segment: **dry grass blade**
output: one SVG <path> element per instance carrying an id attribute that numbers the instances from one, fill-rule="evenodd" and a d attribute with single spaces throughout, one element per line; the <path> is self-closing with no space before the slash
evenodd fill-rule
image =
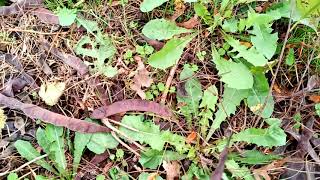
<path id="1" fill-rule="evenodd" d="M 0 104 L 12 109 L 15 109 L 23 111 L 25 115 L 33 119 L 40 119 L 45 122 L 56 125 L 57 126 L 62 126 L 70 129 L 71 130 L 86 133 L 104 132 L 108 132 L 111 130 L 110 129 L 103 126 L 101 126 L 97 124 L 84 121 L 77 119 L 64 116 L 47 110 L 38 106 L 31 104 L 25 104 L 14 98 L 8 97 L 0 93 Z"/>

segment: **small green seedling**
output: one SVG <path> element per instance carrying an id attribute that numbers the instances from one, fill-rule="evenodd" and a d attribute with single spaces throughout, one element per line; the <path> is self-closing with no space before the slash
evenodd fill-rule
<path id="1" fill-rule="evenodd" d="M 154 49 L 152 46 L 146 45 L 142 45 L 144 46 L 137 45 L 136 48 L 136 53 L 137 53 L 143 57 L 147 57 L 147 55 L 151 55 L 153 53 Z"/>
<path id="2" fill-rule="evenodd" d="M 197 58 L 201 61 L 203 61 L 205 59 L 206 51 L 200 51 L 196 53 Z"/>

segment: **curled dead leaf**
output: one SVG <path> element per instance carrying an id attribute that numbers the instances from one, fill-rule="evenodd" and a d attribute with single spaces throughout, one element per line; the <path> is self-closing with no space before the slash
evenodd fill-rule
<path id="1" fill-rule="evenodd" d="M 180 23 L 177 24 L 178 26 L 183 27 L 187 29 L 192 29 L 196 27 L 196 26 L 200 24 L 200 22 L 197 15 L 196 15 L 187 21 Z"/>
<path id="2" fill-rule="evenodd" d="M 141 88 L 144 87 L 150 87 L 153 82 L 153 79 L 149 77 L 150 73 L 151 72 L 148 72 L 143 63 L 140 56 L 135 56 L 134 58 L 138 64 L 137 70 L 135 76 L 134 74 L 133 83 L 131 86 L 131 89 L 137 92 L 137 93 L 141 98 L 142 99 L 146 99 L 146 96 L 144 92 Z"/>
<path id="3" fill-rule="evenodd" d="M 58 16 L 57 16 L 51 11 L 47 9 L 43 8 L 37 8 L 37 9 L 32 11 L 32 14 L 38 17 L 41 22 L 48 24 L 59 24 L 59 20 Z"/>
<path id="4" fill-rule="evenodd" d="M 38 7 L 42 4 L 43 0 L 17 0 L 17 1 L 9 6 L 4 6 L 0 7 L 0 15 L 10 15 L 17 14 L 24 10 L 36 7 Z"/>
<path id="5" fill-rule="evenodd" d="M 163 117 L 167 117 L 167 118 L 172 116 L 172 111 L 171 113 L 170 109 L 165 106 L 155 102 L 138 99 L 128 99 L 130 100 L 125 100 L 116 102 L 108 106 L 103 106 L 99 108 L 95 109 L 91 115 L 91 118 L 98 119 L 102 119 L 116 114 L 123 113 L 130 111 L 137 111 L 150 112 L 154 113 Z"/>
<path id="6" fill-rule="evenodd" d="M 310 97 L 309 95 L 309 100 L 314 102 L 315 103 L 320 103 L 320 95 L 311 95 Z"/>
<path id="7" fill-rule="evenodd" d="M 24 112 L 24 114 L 32 119 L 39 119 L 47 123 L 53 124 L 57 126 L 62 126 L 70 129 L 71 130 L 80 132 L 85 133 L 106 132 L 110 132 L 110 129 L 106 127 L 93 123 L 74 118 L 72 118 L 55 113 L 35 105 L 31 104 L 22 103 L 22 102 L 14 98 L 8 97 L 0 93 L 0 104 L 12 109 L 20 110 Z"/>
<path id="8" fill-rule="evenodd" d="M 52 47 L 51 46 L 47 40 L 42 39 L 42 46 L 47 52 L 51 52 L 52 54 L 58 58 L 63 62 L 76 70 L 80 75 L 84 75 L 88 73 L 89 69 L 87 65 L 79 58 L 73 55 L 64 53 L 59 50 L 59 49 Z"/>

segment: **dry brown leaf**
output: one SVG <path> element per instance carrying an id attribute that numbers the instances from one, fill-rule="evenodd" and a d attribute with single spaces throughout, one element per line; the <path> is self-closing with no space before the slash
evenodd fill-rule
<path id="1" fill-rule="evenodd" d="M 311 95 L 310 97 L 309 95 L 309 100 L 314 102 L 315 103 L 320 103 L 320 95 Z"/>
<path id="2" fill-rule="evenodd" d="M 140 56 L 135 56 L 134 58 L 138 64 L 137 70 L 135 76 L 134 74 L 133 83 L 131 86 L 131 89 L 137 92 L 137 93 L 141 98 L 142 99 L 146 99 L 146 96 L 144 92 L 141 88 L 144 87 L 150 87 L 153 82 L 153 79 L 149 77 L 150 73 L 151 72 L 148 72 L 143 63 Z"/>
<path id="3" fill-rule="evenodd" d="M 260 176 L 264 178 L 263 179 L 267 180 L 271 180 L 270 176 L 269 175 L 269 171 L 271 171 L 277 168 L 282 167 L 284 163 L 286 163 L 288 159 L 286 158 L 280 160 L 276 160 L 269 164 L 257 169 L 254 169 L 253 172 L 254 176 L 256 180 L 261 180 Z"/>
<path id="4" fill-rule="evenodd" d="M 251 48 L 252 46 L 253 45 L 249 42 L 240 41 L 240 44 L 247 47 L 247 48 Z"/>
<path id="5" fill-rule="evenodd" d="M 175 11 L 172 17 L 171 18 L 172 21 L 174 21 L 185 12 L 186 6 L 184 5 L 184 1 L 182 0 L 176 0 L 174 1 L 175 7 Z"/>
<path id="6" fill-rule="evenodd" d="M 163 168 L 165 169 L 166 173 L 166 179 L 169 180 L 174 180 L 175 177 L 179 177 L 180 170 L 180 166 L 178 162 L 177 161 L 173 161 L 169 162 L 163 161 Z"/>
<path id="7" fill-rule="evenodd" d="M 25 123 L 23 118 L 18 116 L 16 116 L 15 119 L 14 124 L 15 128 L 17 128 L 21 133 L 21 135 L 24 135 L 25 133 Z"/>
<path id="8" fill-rule="evenodd" d="M 17 14 L 24 10 L 36 7 L 39 7 L 42 3 L 44 1 L 40 0 L 16 0 L 18 1 L 14 3 L 9 6 L 4 6 L 0 7 L 0 15 L 10 15 Z"/>
<path id="9" fill-rule="evenodd" d="M 123 113 L 130 111 L 137 111 L 150 112 L 154 113 L 163 117 L 167 117 L 167 118 L 172 116 L 172 113 L 170 109 L 165 106 L 155 102 L 138 99 L 128 99 L 130 100 L 125 100 L 116 102 L 108 106 L 103 106 L 99 108 L 95 109 L 91 115 L 91 118 L 98 119 L 102 119 L 116 114 Z"/>
<path id="10" fill-rule="evenodd" d="M 63 62 L 76 70 L 80 75 L 84 75 L 88 73 L 89 69 L 87 65 L 79 58 L 73 55 L 64 53 L 59 50 L 59 49 L 52 47 L 51 46 L 47 40 L 42 39 L 42 46 L 47 52 L 51 52 L 52 54 L 58 58 Z"/>
<path id="11" fill-rule="evenodd" d="M 188 143 L 188 144 L 195 140 L 197 136 L 197 133 L 194 131 L 192 131 L 188 136 L 186 139 L 186 143 Z"/>
<path id="12" fill-rule="evenodd" d="M 24 114 L 32 119 L 39 119 L 47 123 L 53 124 L 57 126 L 62 126 L 70 129 L 71 130 L 85 133 L 106 132 L 110 132 L 110 129 L 106 127 L 93 123 L 74 118 L 72 118 L 55 113 L 47 110 L 36 105 L 23 103 L 18 100 L 14 98 L 8 97 L 0 93 L 0 104 L 12 109 L 20 110 L 24 112 Z"/>
<path id="13" fill-rule="evenodd" d="M 37 9 L 33 11 L 32 10 L 32 14 L 38 17 L 41 22 L 48 24 L 59 24 L 59 20 L 58 16 L 57 16 L 51 11 L 47 9 L 43 8 L 39 8 Z"/>
<path id="14" fill-rule="evenodd" d="M 196 15 L 187 21 L 180 23 L 177 24 L 178 26 L 183 27 L 187 29 L 192 29 L 196 27 L 196 26 L 200 24 L 200 22 L 197 15 Z"/>

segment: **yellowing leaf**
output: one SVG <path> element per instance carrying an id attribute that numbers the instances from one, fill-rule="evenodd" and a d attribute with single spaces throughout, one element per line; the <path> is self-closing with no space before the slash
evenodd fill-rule
<path id="1" fill-rule="evenodd" d="M 4 128 L 6 120 L 6 115 L 4 114 L 4 110 L 0 108 L 0 129 Z"/>
<path id="2" fill-rule="evenodd" d="M 40 88 L 39 95 L 44 102 L 48 105 L 51 106 L 55 105 L 58 101 L 60 97 L 63 93 L 65 89 L 66 84 L 63 82 L 54 82 L 52 83 L 48 83 L 42 84 Z"/>

